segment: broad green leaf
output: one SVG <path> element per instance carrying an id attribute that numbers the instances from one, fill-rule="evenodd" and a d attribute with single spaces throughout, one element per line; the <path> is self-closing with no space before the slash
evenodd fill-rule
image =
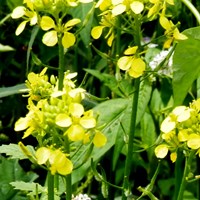
<path id="1" fill-rule="evenodd" d="M 14 144 L 10 144 L 8 145 L 1 145 L 0 148 L 0 153 L 5 153 L 8 157 L 9 155 L 11 159 L 18 159 L 23 160 L 21 159 L 26 159 L 28 158 L 23 152 L 19 146 L 20 145 Z M 28 145 L 26 146 L 29 152 L 34 155 L 35 154 L 35 150 L 34 150 L 33 146 Z"/>
<path id="2" fill-rule="evenodd" d="M 173 83 L 174 103 L 175 105 L 179 105 L 182 104 L 182 103 L 194 81 L 198 78 L 200 71 L 200 47 L 199 49 L 200 43 L 200 27 L 194 27 L 196 28 L 191 28 L 184 31 L 183 34 L 185 34 L 188 38 L 187 40 L 179 41 L 179 42 L 175 50 L 173 58 Z"/>
<path id="3" fill-rule="evenodd" d="M 15 49 L 12 47 L 8 45 L 4 45 L 0 43 L 0 52 L 14 51 Z"/>
<path id="4" fill-rule="evenodd" d="M 157 137 L 156 133 L 155 126 L 153 119 L 150 113 L 146 112 L 145 112 L 144 116 L 141 121 L 141 135 L 142 145 L 144 145 L 144 148 L 148 148 L 147 151 L 149 161 L 150 161 L 154 153 L 152 146 L 155 142 Z"/>
<path id="5" fill-rule="evenodd" d="M 26 84 L 19 84 L 14 86 L 8 87 L 4 87 L 0 88 L 0 98 L 9 96 L 14 94 L 25 93 L 23 92 L 27 89 L 25 85 Z"/>

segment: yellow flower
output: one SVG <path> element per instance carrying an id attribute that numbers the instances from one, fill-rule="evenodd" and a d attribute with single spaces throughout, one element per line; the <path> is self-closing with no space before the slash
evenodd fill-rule
<path id="1" fill-rule="evenodd" d="M 114 35 L 114 30 L 115 18 L 114 18 L 110 15 L 112 14 L 108 12 L 103 15 L 102 14 L 102 18 L 99 26 L 97 26 L 93 27 L 92 32 L 91 30 L 91 34 L 94 39 L 99 39 L 102 34 L 104 29 L 109 29 L 108 33 L 106 34 L 105 39 L 107 39 L 107 42 L 108 46 L 111 46 L 113 42 L 115 34 Z"/>
<path id="2" fill-rule="evenodd" d="M 120 69 L 128 72 L 128 73 L 131 77 L 136 78 L 140 77 L 144 73 L 146 66 L 145 62 L 139 57 L 138 57 L 135 55 L 137 51 L 138 47 L 136 46 L 132 47 L 129 47 L 124 53 L 126 56 L 121 57 L 118 61 L 117 64 Z"/>
<path id="3" fill-rule="evenodd" d="M 167 19 L 165 16 L 161 15 L 160 19 L 159 20 L 159 21 L 161 25 L 165 30 L 165 34 L 167 38 L 167 39 L 164 44 L 164 48 L 168 48 L 170 47 L 172 42 L 175 40 L 186 40 L 187 38 L 188 37 L 181 33 L 180 33 L 177 27 L 177 26 L 174 25 L 172 21 Z"/>
<path id="4" fill-rule="evenodd" d="M 171 4 L 169 5 L 174 5 L 174 0 L 149 0 L 149 2 L 153 4 L 151 8 L 150 6 L 150 8 L 147 15 L 148 18 L 152 17 L 152 18 L 156 17 L 157 14 L 159 14 L 160 10 L 164 16 L 164 14 L 166 9 L 166 3 Z"/>
<path id="5" fill-rule="evenodd" d="M 18 26 L 15 32 L 16 35 L 20 35 L 23 31 L 24 30 L 27 23 L 30 22 L 31 27 L 32 26 L 36 24 L 37 24 L 38 20 L 37 13 L 32 9 L 27 9 L 27 8 L 23 6 L 19 6 L 15 8 L 12 12 L 11 16 L 13 19 L 17 19 L 23 17 L 24 19 L 25 20 L 21 22 Z M 32 6 L 31 6 L 28 8 L 32 8 Z"/>
<path id="6" fill-rule="evenodd" d="M 165 133 L 167 133 L 173 130 L 174 128 L 175 130 L 176 125 L 178 122 L 182 122 L 188 120 L 190 118 L 190 114 L 192 110 L 193 109 L 190 109 L 185 106 L 179 106 L 175 108 L 172 112 L 173 113 L 170 113 L 168 117 L 165 118 L 161 125 L 161 131 Z"/>
<path id="7" fill-rule="evenodd" d="M 47 31 L 49 32 L 45 33 L 42 39 L 43 43 L 48 46 L 54 46 L 57 44 L 58 40 L 58 34 L 62 34 L 62 43 L 64 47 L 64 48 L 68 48 L 74 45 L 76 39 L 74 34 L 69 32 L 69 30 L 73 28 L 73 26 L 74 26 L 81 22 L 81 20 L 76 18 L 70 20 L 60 27 L 57 26 L 52 18 L 48 16 L 43 16 L 41 19 L 40 25 L 43 30 Z M 52 30 L 49 29 L 54 29 Z"/>
<path id="8" fill-rule="evenodd" d="M 73 169 L 73 165 L 71 161 L 66 157 L 66 154 L 65 154 L 58 149 L 54 150 L 44 147 L 40 147 L 36 152 L 36 158 L 39 165 L 41 165 L 46 164 L 49 168 L 53 176 L 54 175 L 57 173 L 58 173 L 62 175 L 66 175 L 71 173 Z M 50 165 L 49 167 L 48 165 L 48 161 Z"/>

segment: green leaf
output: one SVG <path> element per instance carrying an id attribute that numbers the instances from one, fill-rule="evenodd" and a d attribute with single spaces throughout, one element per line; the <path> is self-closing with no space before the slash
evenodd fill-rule
<path id="1" fill-rule="evenodd" d="M 0 43 L 0 52 L 14 51 L 15 49 L 8 45 L 4 45 Z"/>
<path id="2" fill-rule="evenodd" d="M 17 181 L 9 183 L 15 188 L 13 189 L 25 191 L 29 193 L 31 195 L 36 195 L 36 191 L 39 194 L 45 192 L 45 189 L 47 192 L 47 189 L 46 188 L 41 186 L 40 184 L 33 182 L 32 182 Z"/>
<path id="3" fill-rule="evenodd" d="M 7 155 L 8 157 L 9 155 L 11 159 L 18 159 L 23 160 L 21 159 L 26 159 L 28 158 L 27 155 L 24 154 L 24 153 L 19 146 L 20 145 L 14 144 L 11 144 L 7 145 L 1 145 L 0 148 L 0 153 L 3 153 Z M 26 147 L 31 154 L 33 155 L 35 154 L 35 150 L 34 150 L 33 146 L 27 145 Z"/>
<path id="4" fill-rule="evenodd" d="M 200 27 L 194 27 L 196 28 L 191 28 L 186 30 L 183 32 L 188 38 L 187 40 L 179 41 L 179 42 L 175 50 L 173 58 L 173 82 L 174 104 L 176 105 L 181 105 L 183 101 L 187 94 L 190 88 L 193 83 L 197 78 L 199 76 L 200 70 L 200 47 L 199 49 L 200 43 Z"/>
<path id="5" fill-rule="evenodd" d="M 17 181 L 22 181 L 31 182 L 37 179 L 38 177 L 35 173 L 31 172 L 24 172 L 24 171 L 21 167 L 18 162 L 18 160 L 10 160 L 1 156 L 0 159 L 0 199 L 3 200 L 26 200 L 27 198 L 25 194 L 23 194 L 23 197 L 18 191 L 14 190 L 12 186 L 11 187 L 10 182 Z"/>
<path id="6" fill-rule="evenodd" d="M 144 116 L 141 121 L 141 134 L 142 146 L 143 144 L 144 148 L 148 148 L 147 151 L 149 162 L 154 154 L 154 150 L 151 146 L 155 143 L 157 137 L 156 133 L 155 126 L 154 122 L 150 113 L 146 112 L 145 112 Z"/>
<path id="7" fill-rule="evenodd" d="M 25 85 L 26 84 L 19 84 L 17 85 L 8 87 L 4 87 L 0 88 L 0 98 L 9 96 L 15 94 L 24 93 L 27 88 Z"/>

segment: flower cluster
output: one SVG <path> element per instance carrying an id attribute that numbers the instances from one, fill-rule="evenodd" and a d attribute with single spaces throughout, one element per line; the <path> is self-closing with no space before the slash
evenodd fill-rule
<path id="1" fill-rule="evenodd" d="M 170 150 L 170 159 L 174 162 L 176 161 L 177 157 L 177 153 L 178 149 L 182 149 L 185 152 L 195 150 L 198 155 L 200 156 L 200 121 L 200 99 L 197 100 L 192 102 L 189 107 L 183 106 L 179 106 L 173 109 L 173 110 L 165 119 L 162 123 L 161 126 L 162 135 L 161 136 L 163 140 L 162 144 L 158 145 L 155 149 L 155 153 L 158 158 L 165 158 Z"/>
<path id="2" fill-rule="evenodd" d="M 126 33 L 134 35 L 135 29 L 135 18 L 138 18 L 140 24 L 141 23 L 146 20 L 150 21 L 159 18 L 159 22 L 165 31 L 164 32 L 166 39 L 164 43 L 164 48 L 169 48 L 174 40 L 184 40 L 188 38 L 185 35 L 179 32 L 177 25 L 174 25 L 172 21 L 166 17 L 167 8 L 174 5 L 174 0 L 146 0 L 148 1 L 140 0 L 99 0 L 96 5 L 96 8 L 99 8 L 101 20 L 97 26 L 93 27 L 91 34 L 94 39 L 100 38 L 104 31 L 106 31 L 105 38 L 107 41 L 108 46 L 112 47 L 114 41 L 117 36 L 117 29 L 122 33 Z M 124 53 L 126 55 L 118 59 L 117 65 L 120 69 L 128 73 L 130 77 L 136 78 L 142 76 L 146 68 L 145 62 L 143 58 L 139 52 L 142 51 L 142 48 L 132 44 L 128 48 Z M 121 17 L 119 21 L 119 17 Z"/>
<path id="3" fill-rule="evenodd" d="M 55 150 L 53 151 L 43 146 L 51 146 L 52 144 L 59 148 L 64 146 L 63 142 L 67 137 L 70 142 L 81 142 L 85 144 L 92 142 L 96 147 L 100 147 L 104 146 L 107 140 L 106 138 L 97 127 L 97 122 L 92 110 L 88 110 L 86 111 L 81 103 L 85 96 L 85 90 L 81 88 L 76 88 L 73 79 L 76 75 L 76 73 L 72 73 L 66 72 L 63 84 L 63 91 L 58 90 L 58 79 L 52 75 L 49 82 L 47 74 L 45 76 L 46 68 L 39 74 L 36 74 L 32 72 L 28 75 L 28 79 L 26 82 L 29 92 L 28 97 L 28 105 L 27 107 L 29 111 L 25 117 L 21 117 L 15 124 L 15 131 L 23 131 L 25 130 L 23 138 L 25 138 L 31 135 L 37 139 L 42 149 L 40 149 L 38 155 L 41 155 L 39 163 L 41 164 L 50 163 L 52 173 L 58 172 L 62 174 L 66 172 L 61 173 L 62 169 L 58 169 L 54 163 L 54 155 L 60 154 L 59 155 L 64 158 L 58 161 L 60 162 L 69 164 L 68 160 L 61 156 L 62 152 Z M 45 158 L 43 158 L 42 154 L 46 154 Z"/>
<path id="4" fill-rule="evenodd" d="M 15 19 L 23 18 L 23 21 L 19 25 L 16 30 L 16 35 L 20 35 L 25 28 L 27 23 L 30 23 L 31 26 L 36 25 L 40 25 L 41 29 L 48 32 L 44 34 L 42 41 L 46 46 L 52 46 L 56 45 L 58 41 L 58 37 L 61 37 L 64 48 L 68 48 L 74 45 L 76 38 L 74 34 L 68 31 L 82 21 L 79 19 L 72 19 L 68 21 L 63 21 L 63 18 L 68 14 L 67 11 L 70 7 L 76 7 L 80 3 L 88 3 L 93 1 L 91 0 L 35 0 L 23 0 L 24 6 L 19 6 L 14 9 L 11 15 L 12 18 Z"/>

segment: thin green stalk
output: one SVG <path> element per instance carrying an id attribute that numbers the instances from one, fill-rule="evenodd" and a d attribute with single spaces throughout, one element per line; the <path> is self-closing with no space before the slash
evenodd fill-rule
<path id="1" fill-rule="evenodd" d="M 58 89 L 61 90 L 63 89 L 64 71 L 64 48 L 62 44 L 62 39 L 61 35 L 58 36 L 58 40 L 59 56 L 59 62 L 58 77 L 59 81 L 58 84 Z"/>
<path id="2" fill-rule="evenodd" d="M 122 200 L 126 200 L 126 194 L 129 194 L 130 192 L 129 183 L 129 179 L 131 168 L 132 161 L 133 147 L 133 141 L 135 133 L 136 127 L 136 123 L 137 109 L 139 93 L 140 82 L 140 78 L 137 78 L 135 81 L 135 92 L 133 97 L 132 108 L 131 122 L 130 126 L 129 135 L 128 146 L 128 150 L 125 163 L 124 179 L 123 184 L 123 189 Z"/>
<path id="3" fill-rule="evenodd" d="M 48 189 L 48 200 L 54 200 L 54 175 L 52 175 L 50 171 L 49 171 L 47 175 Z"/>
<path id="4" fill-rule="evenodd" d="M 200 14 L 193 4 L 192 4 L 190 0 L 182 0 L 182 1 L 188 8 L 193 14 L 195 17 L 198 23 L 200 24 Z"/>
<path id="5" fill-rule="evenodd" d="M 194 155 L 194 152 L 190 152 L 189 156 L 187 158 L 186 156 L 185 163 L 184 171 L 183 175 L 179 191 L 178 195 L 177 200 L 183 200 L 183 196 L 185 188 L 187 182 L 186 178 L 189 172 L 189 170 L 191 163 L 192 160 Z"/>
<path id="6" fill-rule="evenodd" d="M 128 150 L 125 163 L 125 167 L 123 185 L 123 189 L 122 200 L 126 200 L 128 198 L 125 196 L 130 195 L 130 183 L 129 179 L 130 175 L 132 161 L 133 147 L 133 141 L 136 129 L 136 123 L 137 111 L 139 95 L 140 82 L 140 78 L 136 78 L 134 82 L 134 86 L 135 92 L 133 96 L 132 106 L 132 110 L 130 126 L 128 137 Z M 140 50 L 141 44 L 141 23 L 137 15 L 135 15 L 134 20 L 134 38 L 135 46 L 136 44 L 139 48 Z"/>

